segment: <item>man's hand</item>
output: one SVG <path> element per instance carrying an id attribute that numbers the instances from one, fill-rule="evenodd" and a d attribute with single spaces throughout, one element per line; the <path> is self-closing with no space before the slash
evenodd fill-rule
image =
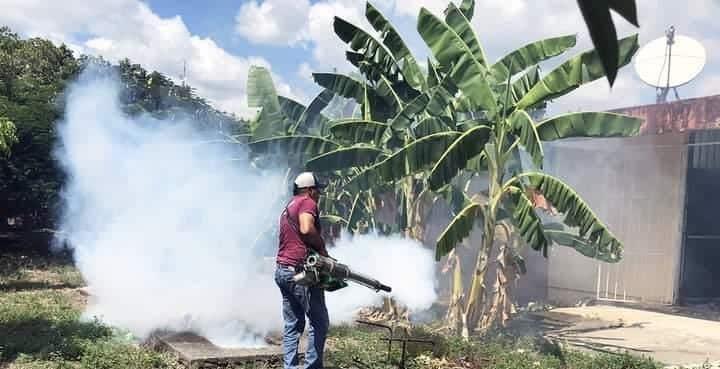
<path id="1" fill-rule="evenodd" d="M 328 256 L 325 246 L 324 241 L 315 226 L 315 219 L 313 215 L 309 213 L 300 213 L 299 218 L 300 234 L 303 240 L 311 247 L 323 256 Z"/>

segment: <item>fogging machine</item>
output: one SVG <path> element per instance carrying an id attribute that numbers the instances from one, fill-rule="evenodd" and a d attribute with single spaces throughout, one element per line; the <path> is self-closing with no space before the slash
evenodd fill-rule
<path id="1" fill-rule="evenodd" d="M 335 291 L 348 286 L 346 281 L 351 281 L 377 291 L 391 292 L 391 287 L 383 284 L 375 279 L 353 271 L 347 265 L 339 263 L 334 258 L 325 257 L 315 253 L 310 253 L 306 259 L 302 270 L 293 277 L 293 280 L 300 285 L 313 286 L 318 286 L 328 291 Z"/>

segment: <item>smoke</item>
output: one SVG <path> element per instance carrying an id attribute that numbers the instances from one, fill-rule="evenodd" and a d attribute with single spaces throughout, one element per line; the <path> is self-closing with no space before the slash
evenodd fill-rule
<path id="1" fill-rule="evenodd" d="M 351 237 L 345 234 L 330 251 L 331 256 L 348 265 L 355 271 L 372 277 L 392 288 L 392 297 L 407 307 L 412 312 L 420 312 L 430 307 L 437 297 L 436 292 L 435 266 L 432 252 L 414 241 L 397 236 L 391 237 L 383 237 L 375 235 L 362 235 Z M 382 302 L 383 295 L 359 285 L 351 284 L 346 288 L 327 294 L 326 298 L 331 321 L 336 323 L 350 321 L 357 310 L 370 304 L 375 305 Z"/>
<path id="2" fill-rule="evenodd" d="M 124 114 L 118 102 L 120 88 L 117 80 L 86 72 L 67 91 L 65 117 L 58 125 L 60 141 L 55 155 L 69 177 L 63 191 L 62 241 L 73 248 L 76 263 L 87 283 L 93 298 L 85 313 L 86 318 L 96 317 L 109 324 L 128 330 L 141 339 L 156 329 L 193 330 L 221 346 L 262 346 L 265 333 L 282 329 L 281 297 L 273 278 L 276 241 L 259 238 L 260 233 L 275 226 L 285 199 L 287 186 L 283 171 L 259 171 L 250 167 L 240 145 L 218 145 L 207 142 L 218 139 L 189 121 L 161 121 L 148 116 L 132 118 Z M 408 240 L 364 236 L 339 240 L 339 246 L 329 251 L 343 262 L 392 286 L 398 299 L 417 309 L 427 308 L 434 298 L 432 256 Z M 379 302 L 381 295 L 362 287 L 353 286 L 326 295 L 331 319 L 335 323 L 349 320 L 357 308 Z"/>

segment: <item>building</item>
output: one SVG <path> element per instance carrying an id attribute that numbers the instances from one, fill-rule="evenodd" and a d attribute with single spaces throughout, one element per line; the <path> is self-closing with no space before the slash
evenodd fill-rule
<path id="1" fill-rule="evenodd" d="M 664 304 L 690 303 L 720 297 L 720 207 L 720 129 L 720 95 L 667 103 L 626 108 L 612 111 L 642 118 L 644 122 L 639 136 L 627 138 L 569 140 L 546 144 L 546 171 L 560 178 L 577 190 L 599 217 L 625 245 L 624 259 L 618 264 L 608 264 L 587 258 L 568 248 L 554 246 L 547 260 L 533 252 L 527 256 L 531 274 L 521 285 L 535 278 L 545 278 L 546 290 L 538 297 L 561 303 L 573 303 L 582 298 Z M 533 282 L 536 293 L 538 282 Z"/>

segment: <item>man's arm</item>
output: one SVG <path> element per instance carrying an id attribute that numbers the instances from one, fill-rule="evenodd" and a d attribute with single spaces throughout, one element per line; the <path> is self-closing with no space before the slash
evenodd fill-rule
<path id="1" fill-rule="evenodd" d="M 312 248 L 323 256 L 329 256 L 326 250 L 324 241 L 315 226 L 315 218 L 313 214 L 306 212 L 299 213 L 300 236 Z"/>

